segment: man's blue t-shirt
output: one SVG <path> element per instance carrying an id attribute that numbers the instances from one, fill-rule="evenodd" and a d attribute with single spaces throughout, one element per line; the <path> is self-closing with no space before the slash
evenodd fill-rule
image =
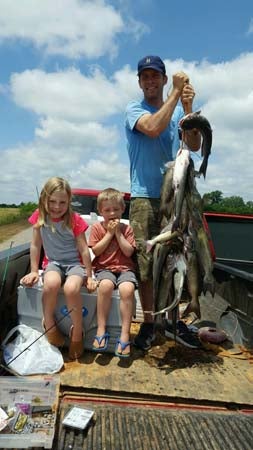
<path id="1" fill-rule="evenodd" d="M 159 198 L 163 175 L 166 163 L 174 159 L 180 145 L 178 130 L 178 124 L 184 113 L 182 107 L 178 105 L 175 109 L 168 127 L 156 138 L 151 138 L 140 132 L 135 127 L 136 123 L 141 116 L 147 113 L 155 113 L 158 109 L 149 105 L 143 100 L 142 102 L 132 101 L 127 105 L 126 114 L 126 122 L 125 124 L 127 141 L 127 146 L 130 162 L 131 197 L 138 197 Z"/>

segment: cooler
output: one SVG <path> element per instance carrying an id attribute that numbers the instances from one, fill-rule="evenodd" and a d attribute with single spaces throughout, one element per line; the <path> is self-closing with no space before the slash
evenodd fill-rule
<path id="1" fill-rule="evenodd" d="M 42 325 L 42 286 L 37 285 L 30 288 L 21 286 L 18 287 L 18 311 L 19 323 L 29 326 L 43 332 Z M 97 318 L 96 311 L 97 293 L 89 293 L 86 288 L 82 288 L 81 292 L 83 304 L 83 319 L 84 341 L 84 347 L 89 350 L 92 350 L 92 345 L 97 328 Z M 120 305 L 120 299 L 117 289 L 112 296 L 112 304 L 107 323 L 107 330 L 110 334 L 110 338 L 108 348 L 108 352 L 114 353 L 117 338 L 120 336 L 121 328 Z M 59 294 L 55 316 L 59 328 L 66 337 L 66 343 L 68 346 L 68 341 L 69 331 L 72 323 L 68 311 L 64 294 L 62 289 Z"/>

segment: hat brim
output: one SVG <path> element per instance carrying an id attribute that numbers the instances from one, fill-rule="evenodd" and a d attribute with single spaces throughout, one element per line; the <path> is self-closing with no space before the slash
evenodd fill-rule
<path id="1" fill-rule="evenodd" d="M 152 69 L 163 74 L 164 75 L 166 75 L 166 71 L 165 73 L 164 70 L 160 68 L 157 68 L 157 66 L 155 66 L 151 64 L 152 65 L 148 65 L 144 67 L 139 71 L 138 70 L 138 75 L 137 73 L 138 77 L 144 70 L 148 69 Z"/>

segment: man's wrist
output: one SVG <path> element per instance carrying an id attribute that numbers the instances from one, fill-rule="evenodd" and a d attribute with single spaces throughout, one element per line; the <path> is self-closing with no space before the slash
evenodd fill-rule
<path id="1" fill-rule="evenodd" d="M 180 98 L 182 93 L 181 90 L 176 87 L 174 87 L 168 92 L 167 97 L 167 99 L 170 99 L 174 97 L 174 99 L 175 97 L 178 101 L 179 99 Z"/>

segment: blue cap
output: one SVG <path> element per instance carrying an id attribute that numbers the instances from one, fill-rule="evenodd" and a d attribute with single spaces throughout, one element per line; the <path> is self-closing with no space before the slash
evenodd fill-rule
<path id="1" fill-rule="evenodd" d="M 145 69 L 152 69 L 161 72 L 164 76 L 166 73 L 165 65 L 159 56 L 155 56 L 149 55 L 151 56 L 146 56 L 139 61 L 138 64 L 138 75 Z"/>

